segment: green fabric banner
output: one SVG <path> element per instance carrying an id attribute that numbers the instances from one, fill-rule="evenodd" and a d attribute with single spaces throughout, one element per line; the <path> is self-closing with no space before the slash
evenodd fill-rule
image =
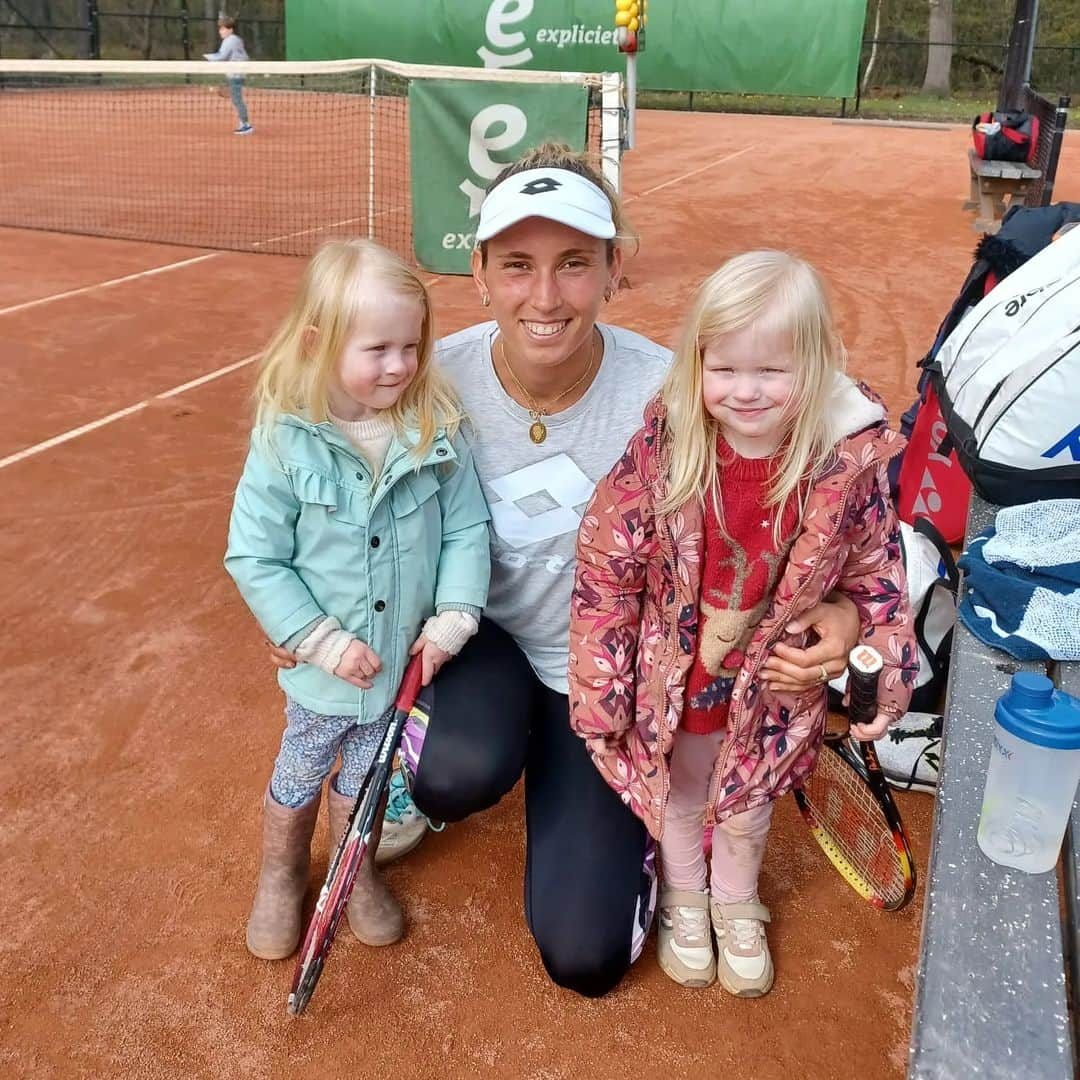
<path id="1" fill-rule="evenodd" d="M 440 273 L 468 273 L 479 207 L 487 184 L 525 149 L 549 140 L 563 141 L 579 151 L 585 147 L 587 123 L 587 93 L 583 86 L 513 86 L 506 84 L 418 80 L 409 85 L 409 110 L 413 236 L 416 259 L 426 269 Z"/>
<path id="2" fill-rule="evenodd" d="M 426 64 L 596 72 L 624 70 L 625 62 L 614 43 L 614 0 L 392 0 L 287 0 L 286 25 L 289 60 L 375 57 Z M 638 83 L 641 88 L 839 97 L 854 96 L 866 3 L 862 0 L 648 0 L 647 48 L 639 57 Z"/>

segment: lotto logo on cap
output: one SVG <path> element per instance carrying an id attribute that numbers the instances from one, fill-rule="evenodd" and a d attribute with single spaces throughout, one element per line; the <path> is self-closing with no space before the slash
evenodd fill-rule
<path id="1" fill-rule="evenodd" d="M 540 217 L 560 223 L 593 237 L 611 240 L 616 234 L 611 204 L 602 189 L 586 178 L 568 170 L 544 168 L 524 171 L 509 177 L 488 193 L 482 205 L 476 236 L 478 241 L 488 240 L 528 217 Z"/>

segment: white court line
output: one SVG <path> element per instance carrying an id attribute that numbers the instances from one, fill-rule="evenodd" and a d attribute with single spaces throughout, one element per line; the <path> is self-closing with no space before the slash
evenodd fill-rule
<path id="1" fill-rule="evenodd" d="M 267 239 L 253 242 L 252 246 L 256 248 L 284 240 L 319 232 L 360 221 L 362 218 L 352 218 L 316 226 L 308 229 L 272 237 Z"/>
<path id="2" fill-rule="evenodd" d="M 0 469 L 4 468 L 146 408 L 154 400 L 171 397 L 232 372 L 256 360 L 262 354 L 258 353 L 178 386 L 131 406 L 0 459 Z M 0 315 L 45 303 L 68 296 L 162 272 L 166 270 L 216 257 L 217 252 L 89 287 L 0 310 Z M 734 159 L 756 148 L 758 144 L 753 144 L 628 198 L 626 203 L 645 197 L 723 163 Z M 441 280 L 440 276 L 427 283 L 428 288 Z M 274 242 L 273 238 L 262 243 Z"/>
<path id="3" fill-rule="evenodd" d="M 256 248 L 281 241 L 324 231 L 363 220 L 362 218 L 350 218 L 335 222 L 319 225 L 311 228 L 277 236 L 268 239 L 253 242 L 252 246 Z M 405 206 L 397 206 L 383 211 L 379 211 L 373 215 L 375 219 L 405 210 Z"/>
<path id="4" fill-rule="evenodd" d="M 758 144 L 753 144 L 749 146 L 718 159 L 635 195 L 628 196 L 624 201 L 627 203 L 647 196 L 723 163 L 734 159 L 756 148 Z"/>
<path id="5" fill-rule="evenodd" d="M 135 273 L 122 277 L 75 289 L 0 309 L 0 316 L 28 309 L 70 297 L 114 286 L 119 284 L 162 273 L 174 269 L 195 264 L 218 256 L 221 252 L 214 252 L 192 258 Z"/>
<path id="6" fill-rule="evenodd" d="M 220 377 L 251 363 L 260 357 L 261 353 L 257 353 L 135 404 L 83 425 L 0 459 L 0 469 L 4 468 L 49 449 L 74 439 L 146 408 L 154 401 L 171 397 Z"/>

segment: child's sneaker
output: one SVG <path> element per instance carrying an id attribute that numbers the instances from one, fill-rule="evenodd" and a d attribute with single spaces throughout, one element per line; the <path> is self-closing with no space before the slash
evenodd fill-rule
<path id="1" fill-rule="evenodd" d="M 708 916 L 709 898 L 708 893 L 688 890 L 663 890 L 660 897 L 658 931 L 658 958 L 661 967 L 670 978 L 683 986 L 701 988 L 711 985 L 715 981 L 716 969 Z"/>
<path id="2" fill-rule="evenodd" d="M 720 983 L 732 995 L 740 997 L 755 997 L 765 995 L 773 984 L 774 970 L 768 946 L 764 924 L 770 921 L 769 910 L 757 900 L 748 902 L 724 904 L 714 900 L 711 905 L 712 926 L 716 936 L 718 954 L 717 971 Z"/>
<path id="3" fill-rule="evenodd" d="M 409 853 L 422 841 L 428 829 L 428 820 L 414 804 L 400 769 L 395 768 L 391 774 L 387 807 L 382 834 L 375 856 L 376 865 L 384 865 Z"/>
<path id="4" fill-rule="evenodd" d="M 938 784 L 943 719 L 940 715 L 923 713 L 908 713 L 897 722 L 882 739 L 876 741 L 875 746 L 883 773 L 890 785 L 898 789 L 934 793 Z"/>
<path id="5" fill-rule="evenodd" d="M 248 135 L 254 133 L 254 127 L 249 123 L 240 124 L 235 130 L 234 128 L 234 134 L 241 135 Z"/>

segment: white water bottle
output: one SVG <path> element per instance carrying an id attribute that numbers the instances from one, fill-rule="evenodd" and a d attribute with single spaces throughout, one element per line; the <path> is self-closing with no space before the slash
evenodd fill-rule
<path id="1" fill-rule="evenodd" d="M 1045 675 L 1021 672 L 1014 675 L 1009 690 L 997 701 L 992 747 L 977 837 L 981 850 L 994 861 L 1029 873 L 1042 873 L 1055 868 L 1080 778 L 1080 701 L 1057 689 Z"/>

